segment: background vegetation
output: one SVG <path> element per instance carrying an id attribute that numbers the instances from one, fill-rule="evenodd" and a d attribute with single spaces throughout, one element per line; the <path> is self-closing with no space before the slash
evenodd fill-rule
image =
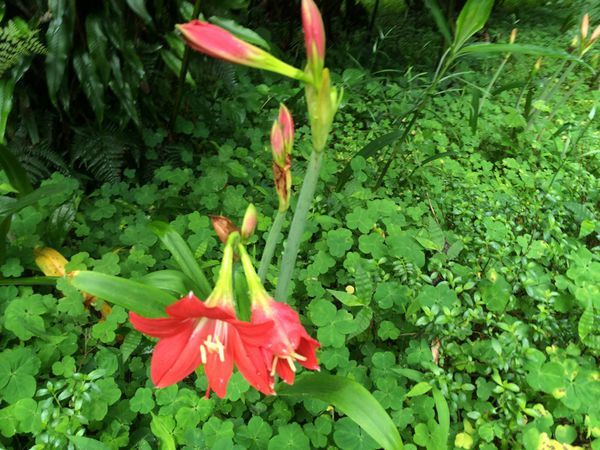
<path id="1" fill-rule="evenodd" d="M 328 33 L 328 66 L 345 92 L 321 174 L 317 198 L 305 233 L 291 301 L 322 345 L 319 356 L 323 372 L 349 376 L 367 388 L 390 414 L 407 448 L 524 449 L 584 447 L 600 450 L 600 164 L 598 148 L 598 45 L 581 56 L 573 42 L 585 12 L 591 15 L 590 35 L 600 20 L 600 9 L 594 1 L 497 1 L 487 26 L 473 38 L 477 42 L 507 43 L 512 29 L 518 27 L 517 44 L 538 46 L 537 53 L 462 57 L 448 70 L 404 138 L 400 138 L 429 87 L 445 47 L 445 32 L 433 13 L 437 4 L 451 32 L 463 1 L 329 0 L 320 3 Z M 209 274 L 218 265 L 221 250 L 207 215 L 220 213 L 240 222 L 249 201 L 259 207 L 258 231 L 250 247 L 259 255 L 278 202 L 271 182 L 268 131 L 282 100 L 291 108 L 298 129 L 293 163 L 294 187 L 297 192 L 311 148 L 302 90 L 281 78 L 192 54 L 184 83 L 179 81 L 185 50 L 173 26 L 192 17 L 194 5 L 186 1 L 142 0 L 82 2 L 71 0 L 0 1 L 0 131 L 3 167 L 22 167 L 26 173 L 1 171 L 0 232 L 5 247 L 0 270 L 0 448 L 270 448 L 377 449 L 377 444 L 357 425 L 324 402 L 290 396 L 263 397 L 235 373 L 226 400 L 204 399 L 204 377 L 158 391 L 147 376 L 152 343 L 130 327 L 125 309 L 87 302 L 66 280 L 40 287 L 35 248 L 51 246 L 68 258 L 67 271 L 87 269 L 139 280 L 153 270 L 173 268 L 176 264 L 147 224 L 163 219 L 182 235 Z M 299 66 L 304 52 L 297 4 L 275 1 L 201 1 L 202 15 Z M 433 397 L 438 389 L 448 403 L 449 427 Z M 266 280 L 274 287 L 278 276 L 272 266 Z M 577 63 L 556 55 L 563 51 L 581 59 Z"/>

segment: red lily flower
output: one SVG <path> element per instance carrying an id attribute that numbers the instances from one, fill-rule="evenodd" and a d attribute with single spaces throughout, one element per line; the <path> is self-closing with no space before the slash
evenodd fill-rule
<path id="1" fill-rule="evenodd" d="M 276 301 L 268 295 L 261 282 L 243 245 L 239 244 L 238 248 L 249 288 L 252 305 L 251 324 L 256 326 L 272 322 L 273 326 L 267 343 L 260 345 L 267 365 L 271 370 L 270 374 L 273 378 L 276 372 L 287 384 L 293 384 L 296 370 L 295 361 L 306 368 L 312 370 L 320 370 L 316 356 L 316 349 L 320 347 L 319 342 L 310 337 L 300 322 L 299 316 L 290 306 Z"/>
<path id="2" fill-rule="evenodd" d="M 232 262 L 233 252 L 230 244 L 225 249 L 220 275 L 216 286 L 206 302 L 201 301 L 191 293 L 166 308 L 167 318 L 144 318 L 130 311 L 130 321 L 138 331 L 159 339 L 152 356 L 151 365 L 151 379 L 158 388 L 166 387 L 180 381 L 189 375 L 199 366 L 203 364 L 208 381 L 207 397 L 213 391 L 221 398 L 226 395 L 226 388 L 235 364 L 239 370 L 252 386 L 266 394 L 273 394 L 273 382 L 261 354 L 257 349 L 268 342 L 273 324 L 269 322 L 254 325 L 236 320 L 232 301 L 231 288 Z"/>
<path id="3" fill-rule="evenodd" d="M 209 386 L 208 395 L 212 389 L 222 399 L 226 394 L 226 387 L 233 370 L 234 362 L 245 378 L 258 390 L 266 394 L 274 394 L 264 363 L 257 366 L 257 358 L 249 355 L 250 349 L 266 341 L 273 324 L 267 323 L 252 327 L 235 319 L 233 309 L 220 306 L 209 307 L 191 293 L 165 309 L 169 318 L 144 318 L 130 311 L 130 321 L 138 331 L 159 339 L 152 356 L 151 367 L 151 378 L 156 387 L 161 388 L 177 383 L 189 375 L 203 363 Z"/>
<path id="4" fill-rule="evenodd" d="M 273 326 L 269 343 L 262 348 L 265 359 L 271 368 L 270 376 L 274 376 L 276 372 L 286 383 L 293 385 L 296 369 L 294 364 L 297 360 L 299 364 L 310 370 L 320 370 L 316 356 L 316 349 L 320 347 L 319 342 L 310 337 L 300 322 L 298 314 L 288 305 L 269 298 L 260 302 L 256 302 L 253 306 L 251 318 L 251 323 L 257 326 L 273 321 Z"/>

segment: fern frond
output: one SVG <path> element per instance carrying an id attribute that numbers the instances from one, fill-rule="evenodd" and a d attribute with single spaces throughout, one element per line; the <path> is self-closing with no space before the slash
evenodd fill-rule
<path id="1" fill-rule="evenodd" d="M 9 21 L 5 27 L 0 28 L 0 78 L 7 71 L 19 62 L 21 57 L 33 54 L 46 54 L 46 49 L 39 40 L 38 35 L 38 30 L 30 30 L 25 22 L 19 19 Z"/>

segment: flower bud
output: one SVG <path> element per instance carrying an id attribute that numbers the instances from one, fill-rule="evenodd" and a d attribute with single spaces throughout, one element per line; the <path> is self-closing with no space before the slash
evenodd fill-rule
<path id="1" fill-rule="evenodd" d="M 257 212 L 255 206 L 251 203 L 247 208 L 243 220 L 240 233 L 242 238 L 242 240 L 246 240 L 253 235 L 257 224 Z"/>
<path id="2" fill-rule="evenodd" d="M 582 42 L 585 42 L 587 36 L 589 31 L 589 15 L 586 13 L 583 17 L 581 25 L 581 36 Z"/>
<path id="3" fill-rule="evenodd" d="M 212 215 L 210 217 L 212 224 L 219 239 L 223 244 L 226 244 L 228 239 L 229 235 L 234 232 L 239 232 L 238 227 L 228 218 L 224 216 Z"/>
<path id="4" fill-rule="evenodd" d="M 594 29 L 594 30 L 590 38 L 588 46 L 590 44 L 591 44 L 599 38 L 600 38 L 600 25 Z"/>
<path id="5" fill-rule="evenodd" d="M 51 276 L 60 277 L 65 276 L 65 267 L 68 263 L 67 259 L 57 251 L 48 247 L 38 248 L 34 249 L 35 263 L 46 276 Z"/>
<path id="6" fill-rule="evenodd" d="M 285 105 L 281 104 L 280 107 L 278 117 L 278 121 L 283 134 L 283 139 L 285 148 L 287 153 L 290 154 L 293 145 L 294 135 L 294 124 L 293 119 L 289 110 Z"/>
<path id="7" fill-rule="evenodd" d="M 283 62 L 267 52 L 236 37 L 228 31 L 215 25 L 195 19 L 187 23 L 176 25 L 187 44 L 193 49 L 209 56 L 234 63 L 279 73 L 285 76 L 303 81 L 308 81 L 307 75 L 302 71 Z"/>
<path id="8" fill-rule="evenodd" d="M 306 95 L 311 126 L 313 146 L 315 150 L 319 152 L 323 150 L 332 125 L 334 116 L 338 109 L 341 98 L 336 89 L 331 87 L 328 69 L 323 69 L 321 77 L 321 84 L 317 88 L 310 85 L 306 85 Z"/>
<path id="9" fill-rule="evenodd" d="M 319 79 L 324 66 L 325 50 L 325 34 L 324 27 L 321 15 L 316 5 L 313 0 L 302 0 L 302 20 L 309 71 L 313 76 L 313 82 L 319 85 Z"/>
<path id="10" fill-rule="evenodd" d="M 273 167 L 274 181 L 279 200 L 279 211 L 284 211 L 288 210 L 291 193 L 291 185 L 292 181 L 291 172 L 291 160 L 290 155 L 286 155 L 286 160 L 284 165 L 280 165 L 276 162 L 273 163 Z"/>
<path id="11" fill-rule="evenodd" d="M 517 33 L 518 32 L 517 28 L 513 28 L 510 35 L 509 42 L 511 44 L 512 44 L 516 41 Z"/>

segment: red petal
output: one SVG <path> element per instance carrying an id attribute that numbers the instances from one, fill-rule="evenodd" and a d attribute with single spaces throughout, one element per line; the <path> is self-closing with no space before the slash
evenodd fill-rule
<path id="1" fill-rule="evenodd" d="M 288 384 L 293 384 L 295 377 L 295 372 L 291 368 L 288 362 L 288 360 L 284 359 L 278 359 L 277 361 L 276 370 L 278 375 L 282 379 Z"/>
<path id="2" fill-rule="evenodd" d="M 302 361 L 298 360 L 299 363 L 306 368 L 312 370 L 320 370 L 316 356 L 316 349 L 320 347 L 320 344 L 315 340 L 309 337 L 301 339 L 299 346 L 294 350 L 299 354 L 307 358 L 306 361 Z"/>
<path id="3" fill-rule="evenodd" d="M 187 322 L 179 319 L 167 318 L 146 318 L 130 311 L 129 316 L 130 321 L 136 330 L 153 337 L 162 338 L 174 335 L 182 332 L 186 327 L 190 326 Z"/>
<path id="4" fill-rule="evenodd" d="M 209 307 L 191 293 L 173 304 L 168 306 L 165 310 L 168 315 L 174 318 L 180 319 L 184 319 L 204 317 L 212 319 L 225 320 L 229 320 L 234 318 L 234 315 L 221 307 Z"/>
<path id="5" fill-rule="evenodd" d="M 273 330 L 274 322 L 270 320 L 260 323 L 252 323 L 237 321 L 231 322 L 236 328 L 242 340 L 245 345 L 266 347 L 270 342 L 272 330 Z"/>
<path id="6" fill-rule="evenodd" d="M 224 345 L 223 361 L 220 360 L 218 351 L 207 352 L 207 361 L 205 365 L 205 371 L 208 381 L 209 389 L 214 391 L 218 397 L 225 398 L 227 385 L 233 371 L 234 358 L 232 346 L 228 336 L 230 325 L 226 323 L 224 324 L 225 330 L 219 337 Z"/>
<path id="7" fill-rule="evenodd" d="M 193 372 L 201 364 L 200 347 L 200 343 L 205 339 L 207 328 L 194 332 L 196 328 L 195 324 L 191 323 L 191 325 L 176 335 L 164 338 L 159 341 L 154 350 L 151 363 L 151 376 L 155 385 L 160 388 L 169 386 L 180 381 Z"/>
<path id="8" fill-rule="evenodd" d="M 251 346 L 244 345 L 243 341 L 237 332 L 230 333 L 230 344 L 234 351 L 235 362 L 238 369 L 247 381 L 256 389 L 266 395 L 270 395 L 274 394 L 273 385 L 274 387 L 274 380 L 270 375 L 265 363 L 264 357 L 260 348 Z"/>

